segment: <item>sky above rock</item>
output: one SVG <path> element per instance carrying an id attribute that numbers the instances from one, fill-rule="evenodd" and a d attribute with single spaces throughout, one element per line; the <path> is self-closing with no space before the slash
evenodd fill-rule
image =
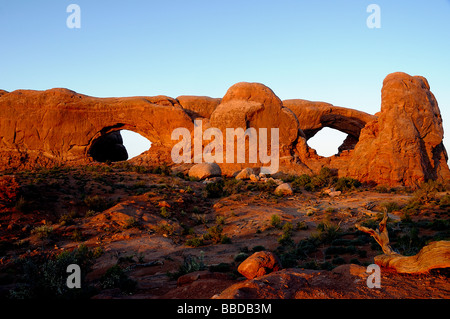
<path id="1" fill-rule="evenodd" d="M 144 95 L 149 96 L 162 94 L 174 97 L 181 95 L 204 95 L 221 98 L 230 86 L 240 81 L 259 82 L 270 87 L 282 100 L 296 98 L 327 102 L 373 114 L 380 110 L 382 83 L 387 74 L 398 71 L 426 77 L 437 100 L 442 114 L 446 136 L 450 133 L 450 40 L 450 0 L 424 1 L 349 1 L 300 1 L 231 0 L 223 1 L 200 0 L 136 1 L 90 1 L 86 0 L 30 1 L 0 1 L 0 28 L 2 36 L 0 55 L 0 89 L 11 91 L 18 89 L 44 89 L 63 87 L 85 94 L 99 97 Z M 66 21 L 72 13 L 65 11 L 70 4 L 77 4 L 80 9 L 81 28 L 68 28 Z M 377 4 L 380 9 L 380 28 L 368 28 L 367 19 L 374 12 L 366 12 L 369 4 Z M 320 141 L 332 150 L 334 136 Z M 450 151 L 450 140 L 447 136 L 443 141 Z"/>

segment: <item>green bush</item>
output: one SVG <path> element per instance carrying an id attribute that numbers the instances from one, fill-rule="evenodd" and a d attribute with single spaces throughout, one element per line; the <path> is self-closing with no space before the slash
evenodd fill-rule
<path id="1" fill-rule="evenodd" d="M 319 240 L 324 243 L 330 243 L 334 240 L 341 236 L 340 230 L 339 226 L 329 222 L 322 222 L 317 225 L 317 231 L 318 231 L 315 235 L 318 239 Z"/>
<path id="2" fill-rule="evenodd" d="M 59 218 L 59 223 L 62 225 L 69 225 L 73 224 L 73 220 L 75 217 L 76 216 L 76 212 L 75 211 L 71 211 L 71 212 L 64 214 Z"/>
<path id="3" fill-rule="evenodd" d="M 200 257 L 189 255 L 185 257 L 184 258 L 183 264 L 179 267 L 178 271 L 174 273 L 167 273 L 167 274 L 170 278 L 175 279 L 179 278 L 179 277 L 188 273 L 204 270 L 206 269 L 206 265 L 204 263 L 204 255 L 202 250 Z"/>
<path id="4" fill-rule="evenodd" d="M 381 203 L 381 207 L 387 211 L 387 213 L 391 213 L 395 211 L 399 211 L 400 210 L 400 206 L 395 202 L 383 202 L 385 203 Z"/>
<path id="5" fill-rule="evenodd" d="M 128 229 L 132 228 L 137 227 L 139 226 L 139 222 L 133 217 L 129 217 L 126 221 L 124 227 L 123 225 L 123 229 Z"/>
<path id="6" fill-rule="evenodd" d="M 31 233 L 34 234 L 38 234 L 36 235 L 40 238 L 48 238 L 53 232 L 53 227 L 46 225 L 40 225 L 42 226 L 38 226 L 33 229 L 32 229 Z"/>
<path id="7" fill-rule="evenodd" d="M 297 177 L 295 177 L 291 184 L 294 190 L 299 190 L 300 188 L 304 187 L 308 184 L 311 183 L 311 177 L 309 176 L 310 175 L 304 174 Z"/>
<path id="8" fill-rule="evenodd" d="M 212 183 L 208 183 L 206 186 L 205 191 L 206 189 L 206 197 L 211 198 L 219 198 L 223 196 L 224 192 L 224 182 L 225 181 L 221 180 L 220 181 Z"/>
<path id="9" fill-rule="evenodd" d="M 16 261 L 19 274 L 17 278 L 18 282 L 16 288 L 10 290 L 10 297 L 14 299 L 69 299 L 88 298 L 95 293 L 95 289 L 87 283 L 85 279 L 93 264 L 94 259 L 98 257 L 94 250 L 90 250 L 86 245 L 81 245 L 72 251 L 67 250 L 55 256 L 46 254 L 20 259 Z M 81 270 L 81 289 L 69 289 L 66 284 L 68 275 L 67 268 L 70 264 L 75 264 L 79 266 Z"/>
<path id="10" fill-rule="evenodd" d="M 338 179 L 334 185 L 336 191 L 344 191 L 342 192 L 353 190 L 361 186 L 361 184 L 358 180 L 348 177 L 342 177 Z"/>
<path id="11" fill-rule="evenodd" d="M 281 217 L 279 215 L 275 214 L 274 213 L 271 217 L 271 225 L 276 228 L 280 228 L 281 226 Z"/>
<path id="12" fill-rule="evenodd" d="M 98 212 L 101 212 L 115 205 L 115 202 L 111 200 L 105 198 L 98 195 L 93 195 L 95 196 L 87 196 L 84 200 L 84 202 L 90 210 L 94 210 Z"/>
<path id="13" fill-rule="evenodd" d="M 237 194 L 241 193 L 245 185 L 245 182 L 242 180 L 238 180 L 234 178 L 229 179 L 225 180 L 224 184 L 223 189 L 224 194 L 228 196 L 230 195 Z"/>
<path id="14" fill-rule="evenodd" d="M 204 245 L 203 238 L 199 237 L 193 237 L 195 238 L 191 238 L 187 240 L 186 241 L 185 245 L 192 247 L 197 247 L 202 246 Z"/>
<path id="15" fill-rule="evenodd" d="M 238 254 L 234 256 L 234 261 L 238 263 L 243 261 L 249 257 L 248 253 L 242 252 L 238 253 Z"/>
<path id="16" fill-rule="evenodd" d="M 171 212 L 168 211 L 166 207 L 161 207 L 160 210 L 160 215 L 164 218 L 170 218 L 171 216 Z"/>
<path id="17" fill-rule="evenodd" d="M 221 243 L 223 238 L 222 232 L 223 230 L 222 225 L 215 225 L 213 226 L 208 228 L 207 233 L 203 235 L 203 239 L 212 241 L 213 244 Z"/>
<path id="18" fill-rule="evenodd" d="M 103 289 L 118 288 L 123 291 L 129 293 L 133 292 L 136 288 L 137 282 L 129 278 L 123 269 L 117 264 L 108 269 L 104 275 L 100 279 L 100 283 Z"/>
<path id="19" fill-rule="evenodd" d="M 292 223 L 288 222 L 284 224 L 282 228 L 283 232 L 281 236 L 278 239 L 278 243 L 284 246 L 293 244 L 292 235 L 293 226 Z"/>

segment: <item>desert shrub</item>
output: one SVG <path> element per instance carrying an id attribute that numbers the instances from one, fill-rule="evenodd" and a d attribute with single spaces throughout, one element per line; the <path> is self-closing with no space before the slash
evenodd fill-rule
<path id="1" fill-rule="evenodd" d="M 413 193 L 413 197 L 411 200 L 412 202 L 416 202 L 420 204 L 426 204 L 436 199 L 436 195 L 438 191 L 444 190 L 443 186 L 438 182 L 431 180 L 428 181 L 423 183 L 422 183 L 417 190 Z"/>
<path id="2" fill-rule="evenodd" d="M 84 238 L 84 237 L 81 231 L 77 229 L 72 232 L 71 239 L 74 241 L 78 242 L 83 240 Z"/>
<path id="3" fill-rule="evenodd" d="M 168 223 L 164 222 L 158 222 L 156 229 L 157 233 L 168 236 L 172 236 L 173 235 L 175 231 L 175 227 L 172 225 Z"/>
<path id="4" fill-rule="evenodd" d="M 154 174 L 157 174 L 165 176 L 170 176 L 171 174 L 171 168 L 166 165 L 159 165 L 161 166 L 157 166 L 150 171 Z"/>
<path id="5" fill-rule="evenodd" d="M 40 238 L 45 238 L 49 237 L 52 233 L 53 231 L 53 227 L 46 225 L 40 225 L 42 226 L 38 226 L 31 230 L 32 235 L 33 234 L 38 234 L 36 235 Z"/>
<path id="6" fill-rule="evenodd" d="M 84 203 L 87 205 L 88 209 L 93 210 L 100 212 L 105 210 L 113 206 L 115 203 L 114 201 L 107 199 L 98 195 L 93 195 L 95 196 L 88 196 L 84 199 Z"/>
<path id="7" fill-rule="evenodd" d="M 223 229 L 222 225 L 215 225 L 213 226 L 208 228 L 206 234 L 203 235 L 203 239 L 205 240 L 209 240 L 214 244 L 221 243 L 223 239 L 223 237 L 222 233 Z"/>
<path id="8" fill-rule="evenodd" d="M 392 213 L 390 212 L 398 211 L 400 210 L 400 206 L 395 202 L 382 202 L 380 206 L 388 212 L 386 213 Z"/>
<path id="9" fill-rule="evenodd" d="M 5 204 L 3 205 L 9 206 L 16 202 L 19 190 L 19 186 L 14 176 L 0 176 L 0 204 Z"/>
<path id="10" fill-rule="evenodd" d="M 31 210 L 31 202 L 27 200 L 22 196 L 20 196 L 18 200 L 17 200 L 15 204 L 15 208 L 17 211 L 25 213 Z"/>
<path id="11" fill-rule="evenodd" d="M 308 255 L 312 253 L 317 251 L 318 246 L 320 245 L 320 241 L 314 236 L 311 236 L 307 238 L 299 241 L 296 247 L 296 251 L 295 252 L 296 256 L 300 259 L 304 259 L 308 257 Z"/>
<path id="12" fill-rule="evenodd" d="M 204 244 L 203 238 L 199 237 L 194 237 L 194 238 L 187 239 L 185 244 L 190 247 L 196 247 L 203 246 Z"/>
<path id="13" fill-rule="evenodd" d="M 207 268 L 204 262 L 204 256 L 203 251 L 202 251 L 199 257 L 194 256 L 190 255 L 184 257 L 183 263 L 180 265 L 178 270 L 174 273 L 167 273 L 168 276 L 172 279 L 178 279 L 179 277 L 188 273 L 204 270 Z"/>
<path id="14" fill-rule="evenodd" d="M 315 235 L 321 242 L 326 243 L 330 243 L 334 240 L 341 236 L 340 230 L 339 226 L 332 223 L 325 221 L 327 222 L 322 222 L 317 225 L 317 232 Z"/>
<path id="15" fill-rule="evenodd" d="M 426 237 L 423 236 L 419 237 L 419 231 L 417 227 L 413 227 L 408 229 L 401 235 L 397 237 L 395 243 L 395 247 L 404 255 L 409 256 L 417 254 L 420 250 L 426 243 Z"/>
<path id="16" fill-rule="evenodd" d="M 224 182 L 225 181 L 221 180 L 220 181 L 212 183 L 208 183 L 206 186 L 205 190 L 206 192 L 206 197 L 211 198 L 221 198 L 219 197 L 223 196 L 224 190 Z"/>
<path id="17" fill-rule="evenodd" d="M 279 215 L 275 214 L 274 214 L 272 215 L 271 216 L 271 225 L 276 228 L 280 228 L 281 226 L 281 217 Z"/>
<path id="18" fill-rule="evenodd" d="M 161 217 L 166 218 L 170 218 L 171 216 L 171 212 L 168 211 L 166 207 L 161 207 L 160 209 L 160 213 Z"/>
<path id="19" fill-rule="evenodd" d="M 89 298 L 95 292 L 94 288 L 86 283 L 85 277 L 92 267 L 93 261 L 96 257 L 95 252 L 84 245 L 81 245 L 72 251 L 65 251 L 55 256 L 51 256 L 46 254 L 38 256 L 23 258 L 16 261 L 20 275 L 17 277 L 19 282 L 15 289 L 10 290 L 10 297 L 14 299 L 64 299 Z M 81 289 L 69 289 L 66 283 L 68 275 L 67 268 L 70 264 L 77 264 L 81 270 Z"/>
<path id="20" fill-rule="evenodd" d="M 125 226 L 124 224 L 123 229 L 129 229 L 134 227 L 138 227 L 139 226 L 139 222 L 133 217 L 129 217 L 125 222 Z"/>
<path id="21" fill-rule="evenodd" d="M 272 192 L 277 188 L 278 184 L 272 179 L 268 179 L 267 181 L 263 182 L 254 182 L 250 183 L 247 185 L 247 189 L 250 190 L 264 192 Z"/>
<path id="22" fill-rule="evenodd" d="M 298 221 L 295 227 L 296 230 L 304 230 L 308 229 L 308 225 L 303 221 L 300 221 L 299 223 Z"/>
<path id="23" fill-rule="evenodd" d="M 238 253 L 238 254 L 234 256 L 234 261 L 238 263 L 243 261 L 249 257 L 249 254 L 245 252 L 242 252 Z"/>
<path id="24" fill-rule="evenodd" d="M 130 293 L 134 291 L 136 287 L 137 283 L 133 280 L 129 278 L 125 271 L 117 264 L 109 268 L 108 268 L 104 275 L 100 279 L 100 283 L 103 289 L 119 288 L 121 290 L 125 292 Z"/>
<path id="25" fill-rule="evenodd" d="M 257 252 L 266 250 L 266 248 L 265 247 L 261 245 L 256 245 L 258 246 L 254 246 L 252 249 L 252 252 Z"/>
<path id="26" fill-rule="evenodd" d="M 342 192 L 353 190 L 361 186 L 361 184 L 358 180 L 348 177 L 342 177 L 338 179 L 334 185 L 336 191 L 344 191 Z"/>
<path id="27" fill-rule="evenodd" d="M 245 185 L 245 182 L 241 180 L 238 180 L 234 178 L 230 179 L 225 180 L 223 188 L 223 192 L 227 195 L 239 194 L 242 190 Z"/>
<path id="28" fill-rule="evenodd" d="M 74 211 L 69 211 L 71 212 L 62 215 L 59 219 L 59 223 L 64 226 L 64 225 L 68 225 L 73 224 L 75 216 L 76 216 L 76 212 Z"/>
<path id="29" fill-rule="evenodd" d="M 278 243 L 282 245 L 289 245 L 293 244 L 292 235 L 293 226 L 292 223 L 288 222 L 284 224 L 282 228 L 283 232 L 281 236 L 278 239 Z"/>
<path id="30" fill-rule="evenodd" d="M 295 191 L 299 189 L 306 186 L 307 184 L 311 183 L 311 178 L 309 175 L 305 174 L 295 177 L 291 184 Z"/>

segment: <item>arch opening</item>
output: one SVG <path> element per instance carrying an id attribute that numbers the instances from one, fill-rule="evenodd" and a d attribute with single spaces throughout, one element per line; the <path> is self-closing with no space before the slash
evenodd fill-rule
<path id="1" fill-rule="evenodd" d="M 328 127 L 324 127 L 311 137 L 307 142 L 308 146 L 314 149 L 319 156 L 330 157 L 338 154 L 344 150 L 352 149 L 355 145 L 346 145 L 346 142 L 353 139 L 351 136 L 338 130 Z"/>
<path id="2" fill-rule="evenodd" d="M 138 133 L 128 130 L 121 130 L 120 132 L 123 140 L 123 144 L 128 152 L 128 159 L 131 159 L 142 154 L 144 152 L 149 150 L 151 146 L 151 141 Z"/>
<path id="3" fill-rule="evenodd" d="M 148 139 L 135 132 L 127 130 L 120 130 L 118 131 L 114 131 L 100 136 L 94 140 L 88 152 L 89 156 L 91 156 L 95 162 L 112 162 L 125 161 L 133 158 L 150 149 L 151 143 Z"/>

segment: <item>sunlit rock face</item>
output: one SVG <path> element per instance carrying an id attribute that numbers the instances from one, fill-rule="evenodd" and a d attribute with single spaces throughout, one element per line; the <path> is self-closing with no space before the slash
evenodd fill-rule
<path id="1" fill-rule="evenodd" d="M 177 99 L 164 96 L 113 98 L 97 98 L 58 88 L 45 91 L 21 90 L 9 92 L 0 89 L 0 169 L 21 169 L 59 165 L 78 165 L 92 162 L 121 161 L 128 159 L 128 155 L 118 131 L 129 130 L 138 133 L 152 142 L 151 149 L 132 159 L 134 163 L 141 165 L 163 164 L 174 165 L 171 150 L 180 141 L 173 138 L 172 133 L 176 128 L 184 128 L 194 136 L 194 121 L 202 121 L 201 135 L 209 128 L 218 128 L 224 132 L 228 128 L 279 129 L 279 171 L 293 174 L 316 173 L 325 166 L 335 170 L 339 176 L 348 176 L 364 181 L 392 185 L 414 186 L 429 179 L 444 181 L 450 180 L 450 173 L 447 163 L 447 154 L 443 144 L 443 125 L 438 104 L 425 78 L 398 72 L 387 76 L 383 82 L 381 111 L 373 115 L 363 112 L 322 102 L 315 102 L 299 99 L 281 101 L 272 90 L 263 84 L 242 82 L 232 85 L 223 98 L 213 98 L 201 96 L 181 96 Z M 335 156 L 321 157 L 306 142 L 324 127 L 335 129 L 348 135 Z M 230 175 L 246 167 L 261 167 L 261 163 L 229 163 L 225 161 L 219 164 L 223 175 Z M 201 140 L 201 151 L 210 141 Z M 246 153 L 250 150 L 247 142 Z"/>

